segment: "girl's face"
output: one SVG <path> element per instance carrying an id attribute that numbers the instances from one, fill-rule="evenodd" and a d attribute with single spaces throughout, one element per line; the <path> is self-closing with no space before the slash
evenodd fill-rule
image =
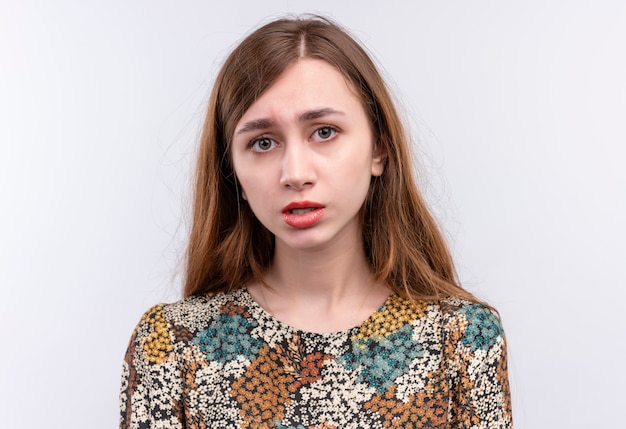
<path id="1" fill-rule="evenodd" d="M 261 223 L 275 235 L 277 249 L 285 246 L 292 249 L 322 249 L 334 243 L 352 243 L 360 237 L 358 214 L 367 194 L 371 177 L 381 175 L 384 165 L 382 157 L 375 153 L 375 142 L 370 123 L 356 92 L 339 71 L 325 61 L 314 59 L 301 59 L 286 69 L 276 82 L 253 103 L 236 125 L 232 143 L 232 156 L 235 172 L 243 189 L 242 194 Z"/>

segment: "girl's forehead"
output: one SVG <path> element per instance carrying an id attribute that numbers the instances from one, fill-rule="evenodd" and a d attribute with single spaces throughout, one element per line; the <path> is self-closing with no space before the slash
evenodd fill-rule
<path id="1" fill-rule="evenodd" d="M 303 58 L 289 66 L 245 112 L 235 128 L 240 128 L 241 124 L 248 121 L 252 118 L 269 116 L 283 119 L 299 117 L 307 112 L 325 109 L 350 112 L 358 110 L 362 103 L 358 93 L 344 75 L 335 67 L 325 61 L 317 59 Z"/>

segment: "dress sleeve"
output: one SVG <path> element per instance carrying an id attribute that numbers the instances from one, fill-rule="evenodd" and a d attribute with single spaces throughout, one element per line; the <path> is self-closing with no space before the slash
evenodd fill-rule
<path id="1" fill-rule="evenodd" d="M 449 418 L 452 429 L 508 429 L 513 428 L 510 391 L 508 377 L 506 341 L 500 320 L 494 311 L 482 305 L 473 303 L 462 306 L 455 312 L 450 324 L 450 336 L 447 346 L 447 353 L 451 360 L 449 367 L 451 384 L 451 400 Z"/>
<path id="2" fill-rule="evenodd" d="M 182 383 L 179 366 L 175 355 L 168 324 L 166 319 L 163 305 L 158 305 L 146 312 L 133 332 L 123 363 L 120 399 L 120 429 L 144 429 L 160 427 L 175 428 L 184 428 L 184 422 L 182 400 Z"/>

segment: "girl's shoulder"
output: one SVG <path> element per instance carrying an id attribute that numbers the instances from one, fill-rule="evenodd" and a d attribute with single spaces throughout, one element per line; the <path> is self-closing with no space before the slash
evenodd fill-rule
<path id="1" fill-rule="evenodd" d="M 244 288 L 222 293 L 192 295 L 175 302 L 161 305 L 166 316 L 172 322 L 187 324 L 194 320 L 199 321 L 213 318 L 222 313 L 227 312 L 231 309 L 239 307 L 243 308 L 249 306 L 249 298 Z"/>
<path id="2" fill-rule="evenodd" d="M 456 297 L 447 297 L 437 301 L 410 301 L 393 293 L 387 300 L 384 305 L 379 311 L 382 317 L 398 319 L 408 319 L 420 320 L 426 323 L 434 323 L 445 326 L 451 329 L 474 323 L 490 323 L 501 327 L 500 318 L 496 310 L 488 305 L 478 302 L 470 301 L 464 298 Z"/>
<path id="3" fill-rule="evenodd" d="M 501 320 L 499 315 L 495 309 L 483 303 L 470 301 L 462 298 L 454 297 L 450 297 L 442 300 L 436 305 L 441 315 L 442 325 L 447 332 L 450 339 L 457 342 L 469 351 L 474 352 L 481 350 L 486 351 L 496 345 L 504 342 L 504 332 Z"/>
<path id="4" fill-rule="evenodd" d="M 217 320 L 223 314 L 236 312 L 246 315 L 246 301 L 240 290 L 227 293 L 219 293 L 212 295 L 193 295 L 172 303 L 163 303 L 155 305 L 147 310 L 142 316 L 135 330 L 135 335 L 144 338 L 144 341 L 154 339 L 156 344 L 167 344 L 171 342 L 168 338 L 173 340 L 188 341 L 194 333 L 205 329 Z"/>

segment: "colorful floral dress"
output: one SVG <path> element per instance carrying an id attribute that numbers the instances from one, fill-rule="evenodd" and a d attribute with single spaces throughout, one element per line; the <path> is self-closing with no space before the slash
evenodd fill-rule
<path id="1" fill-rule="evenodd" d="M 300 331 L 281 323 L 260 307 L 244 288 L 210 297 L 194 296 L 173 304 L 155 306 L 144 315 L 132 336 L 123 367 L 121 399 L 121 428 L 270 428 L 274 429 L 347 428 L 511 428 L 512 424 L 505 341 L 498 317 L 484 306 L 454 298 L 438 303 L 425 302 L 415 305 L 392 294 L 379 309 L 360 325 L 344 332 L 321 334 Z"/>

